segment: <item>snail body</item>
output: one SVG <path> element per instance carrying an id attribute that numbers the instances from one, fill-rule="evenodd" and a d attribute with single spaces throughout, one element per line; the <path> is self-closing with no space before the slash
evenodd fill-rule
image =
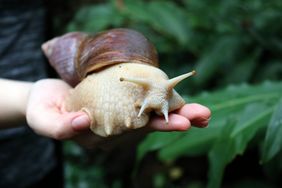
<path id="1" fill-rule="evenodd" d="M 76 111 L 83 110 L 88 114 L 91 120 L 91 130 L 96 134 L 104 137 L 119 134 L 130 129 L 136 129 L 144 126 L 149 122 L 151 112 L 163 115 L 168 123 L 168 113 L 181 107 L 185 104 L 181 96 L 172 88 L 182 80 L 194 74 L 194 71 L 185 74 L 169 80 L 168 77 L 163 71 L 158 68 L 157 56 L 156 51 L 152 44 L 142 35 L 135 31 L 127 29 L 113 29 L 94 36 L 90 36 L 84 33 L 75 32 L 53 39 L 42 46 L 44 52 L 51 64 L 57 71 L 61 77 L 71 85 L 75 87 L 70 93 L 65 102 L 66 111 Z"/>

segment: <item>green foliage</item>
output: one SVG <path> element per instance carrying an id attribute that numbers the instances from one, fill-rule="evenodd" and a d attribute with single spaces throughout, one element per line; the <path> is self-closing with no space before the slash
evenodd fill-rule
<path id="1" fill-rule="evenodd" d="M 272 111 L 271 107 L 269 110 L 265 105 L 258 104 L 252 104 L 247 106 L 243 113 L 240 113 L 238 121 L 234 121 L 234 124 L 230 123 L 226 124 L 222 129 L 220 133 L 221 135 L 215 142 L 215 143 L 209 152 L 209 158 L 210 164 L 209 177 L 210 181 L 209 182 L 208 187 L 220 187 L 221 180 L 223 176 L 225 166 L 229 163 L 238 155 L 242 155 L 251 139 L 255 136 L 256 132 L 259 130 L 260 126 L 265 126 L 270 114 Z"/>
<path id="2" fill-rule="evenodd" d="M 259 148 L 261 152 L 260 162 L 271 177 L 277 176 L 282 168 L 282 119 L 282 103 L 281 99 L 282 87 L 281 81 L 282 77 L 282 25 L 278 23 L 282 18 L 282 0 L 257 1 L 247 0 L 210 0 L 206 1 L 192 0 L 179 0 L 175 1 L 153 0 L 113 0 L 78 7 L 75 15 L 66 27 L 65 31 L 79 30 L 93 33 L 115 27 L 124 27 L 136 29 L 141 32 L 155 44 L 160 56 L 160 67 L 171 77 L 195 69 L 198 73 L 196 77 L 179 84 L 176 89 L 183 95 L 192 97 L 185 97 L 187 102 L 196 102 L 208 106 L 212 111 L 212 117 L 209 127 L 204 129 L 192 128 L 188 132 L 156 133 L 151 134 L 138 146 L 137 161 L 141 165 L 145 157 L 156 152 L 159 161 L 165 166 L 185 157 L 207 156 L 209 162 L 208 187 L 220 187 L 226 167 L 239 155 L 243 155 L 251 147 Z M 67 161 L 67 177 L 68 187 L 87 187 L 91 185 L 80 186 L 79 183 L 87 184 L 87 179 L 99 178 L 94 180 L 100 188 L 105 186 L 104 178 L 106 170 L 100 164 L 95 166 L 95 170 L 86 167 L 85 161 L 81 160 L 75 160 L 71 157 Z M 253 184 L 259 187 L 273 187 L 269 184 L 258 180 L 248 180 L 237 183 L 234 187 L 248 187 Z M 161 187 L 169 183 L 164 172 L 154 174 L 153 180 L 155 187 Z M 68 148 L 65 156 L 73 156 L 72 149 Z M 190 187 L 203 187 L 202 183 L 196 183 Z M 84 153 L 80 151 L 78 156 L 85 159 Z M 71 1 L 73 6 L 77 5 Z"/>
<path id="3" fill-rule="evenodd" d="M 193 128 L 189 131 L 184 133 L 154 133 L 148 136 L 139 147 L 139 151 L 138 156 L 144 156 L 147 152 L 156 150 L 161 161 L 166 162 L 177 160 L 180 157 L 187 156 L 191 156 L 203 154 L 208 154 L 210 164 L 209 177 L 209 183 L 208 187 L 219 187 L 224 171 L 225 166 L 229 163 L 238 155 L 242 155 L 251 141 L 257 136 L 264 138 L 264 131 L 267 127 L 268 131 L 267 135 L 263 142 L 268 149 L 263 152 L 262 156 L 267 155 L 271 152 L 271 158 L 281 154 L 281 135 L 280 131 L 281 115 L 281 102 L 277 103 L 281 97 L 282 83 L 270 83 L 269 82 L 256 86 L 241 85 L 239 86 L 231 86 L 227 89 L 211 93 L 205 93 L 188 101 L 199 102 L 208 106 L 212 109 L 213 116 L 208 128 L 203 129 Z M 271 115 L 273 116 L 268 126 Z"/>
<path id="4" fill-rule="evenodd" d="M 282 132 L 282 100 L 280 100 L 279 104 L 278 104 L 276 109 L 272 116 L 270 123 L 267 130 L 264 147 L 263 156 L 263 162 L 266 162 L 272 159 L 276 155 L 282 150 L 282 136 L 281 138 Z"/>
<path id="5" fill-rule="evenodd" d="M 133 1 L 124 1 L 119 7 L 115 1 L 111 1 L 101 4 L 82 7 L 77 13 L 72 21 L 68 24 L 67 31 L 80 30 L 90 32 L 96 32 L 114 27 L 126 27 L 138 30 L 145 34 L 156 46 L 161 56 L 161 66 L 169 75 L 174 76 L 179 73 L 183 73 L 183 68 L 188 69 L 192 69 L 192 67 L 197 70 L 198 75 L 190 85 L 194 87 L 196 92 L 215 84 L 221 87 L 225 86 L 231 83 L 251 82 L 256 83 L 266 79 L 281 79 L 282 72 L 281 53 L 282 46 L 281 25 L 276 24 L 276 20 L 282 19 L 282 4 L 280 0 L 273 0 L 266 2 L 262 0 L 256 1 L 245 1 L 241 0 L 231 1 L 216 1 L 200 2 L 196 0 L 183 0 L 176 3 L 172 1 L 143 1 L 139 0 Z M 192 92 L 184 87 L 180 88 L 183 93 Z M 173 73 L 170 68 L 174 69 Z"/>
<path id="6" fill-rule="evenodd" d="M 86 153 L 78 146 L 70 142 L 66 142 L 64 145 L 64 154 L 66 159 L 65 165 L 64 163 L 65 169 L 65 177 L 66 187 L 69 188 L 80 188 L 95 187 L 99 187 L 103 188 L 107 187 L 105 182 L 104 181 L 104 176 L 105 171 L 104 168 L 96 164 L 94 169 L 89 163 Z"/>

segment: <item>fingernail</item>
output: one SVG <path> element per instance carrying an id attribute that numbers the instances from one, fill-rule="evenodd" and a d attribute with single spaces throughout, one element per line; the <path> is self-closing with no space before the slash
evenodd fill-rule
<path id="1" fill-rule="evenodd" d="M 89 128 L 90 122 L 89 117 L 86 115 L 82 115 L 80 116 L 79 116 L 74 119 L 73 118 L 72 125 L 72 126 L 74 129 L 79 131 L 80 130 L 86 130 L 84 129 Z"/>

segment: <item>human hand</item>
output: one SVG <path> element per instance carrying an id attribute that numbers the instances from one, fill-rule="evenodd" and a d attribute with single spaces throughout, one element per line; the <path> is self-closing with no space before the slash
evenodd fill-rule
<path id="1" fill-rule="evenodd" d="M 207 126 L 211 115 L 211 111 L 206 107 L 202 105 L 194 103 L 184 105 L 181 109 L 180 109 L 169 114 L 169 123 L 167 124 L 164 118 L 160 116 L 154 116 L 148 124 L 148 125 L 142 128 L 133 130 L 122 134 L 122 135 L 113 136 L 106 138 L 94 135 L 91 131 L 86 132 L 82 135 L 79 135 L 74 138 L 78 143 L 85 147 L 90 149 L 98 146 L 104 149 L 111 149 L 123 143 L 127 143 L 126 145 L 134 144 L 137 142 L 147 134 L 151 132 L 158 131 L 186 131 L 192 126 L 202 128 Z"/>
<path id="2" fill-rule="evenodd" d="M 37 82 L 31 88 L 28 100 L 26 111 L 26 117 L 28 125 L 39 135 L 45 136 L 59 140 L 70 139 L 77 135 L 83 133 L 81 132 L 89 130 L 90 120 L 88 116 L 83 112 L 67 112 L 64 107 L 64 103 L 65 99 L 69 92 L 71 88 L 68 84 L 61 80 L 55 79 L 45 79 Z"/>

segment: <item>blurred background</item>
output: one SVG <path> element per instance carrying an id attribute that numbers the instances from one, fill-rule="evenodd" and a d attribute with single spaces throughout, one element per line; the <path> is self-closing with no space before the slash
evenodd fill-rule
<path id="1" fill-rule="evenodd" d="M 117 188 L 126 187 L 178 187 L 193 188 L 242 187 L 273 188 L 282 186 L 282 34 L 282 0 L 208 0 L 204 1 L 194 0 L 177 0 L 173 1 L 157 0 L 72 0 L 64 1 L 60 0 L 50 4 L 51 19 L 55 36 L 72 31 L 82 31 L 94 33 L 112 28 L 123 27 L 136 29 L 141 32 L 154 43 L 159 53 L 161 68 L 171 77 L 193 70 L 198 71 L 196 76 L 182 82 L 176 89 L 185 98 L 188 103 L 201 103 L 209 107 L 212 111 L 212 118 L 208 128 L 203 129 L 193 128 L 186 132 L 154 133 L 149 135 L 133 147 L 125 146 L 106 152 L 99 150 L 85 150 L 71 142 L 64 142 L 65 172 L 66 188 L 109 187 Z"/>

